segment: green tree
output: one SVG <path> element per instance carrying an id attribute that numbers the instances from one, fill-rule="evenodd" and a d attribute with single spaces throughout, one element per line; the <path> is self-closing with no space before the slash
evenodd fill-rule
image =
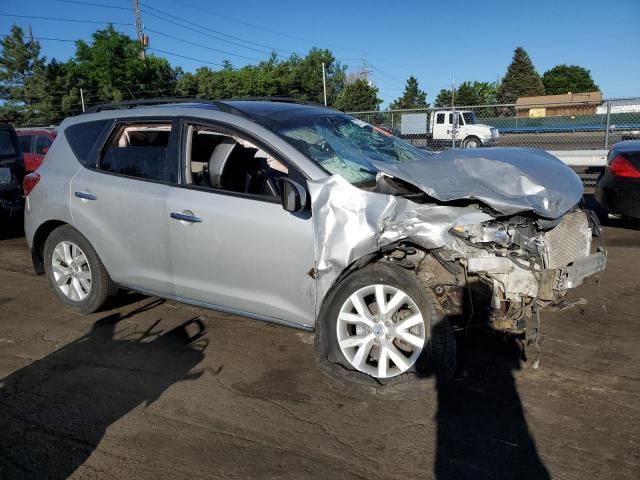
<path id="1" fill-rule="evenodd" d="M 89 100 L 96 101 L 118 101 L 126 98 L 133 99 L 166 96 L 174 91 L 176 79 L 176 72 L 165 58 L 148 55 L 143 60 L 142 47 L 139 42 L 115 30 L 111 24 L 106 29 L 97 31 L 92 35 L 93 41 L 91 45 L 81 40 L 76 43 L 75 74 L 93 94 Z"/>
<path id="2" fill-rule="evenodd" d="M 595 83 L 591 76 L 590 71 L 582 67 L 575 65 L 568 65 L 562 64 L 554 67 L 544 73 L 542 79 L 545 89 L 546 94 L 550 95 L 572 93 L 582 93 L 598 91 L 599 87 Z"/>
<path id="3" fill-rule="evenodd" d="M 377 95 L 379 90 L 374 86 L 371 86 L 365 79 L 358 79 L 346 85 L 345 85 L 340 93 L 337 97 L 334 106 L 337 109 L 346 112 L 362 111 L 377 110 L 382 101 Z"/>
<path id="4" fill-rule="evenodd" d="M 545 89 L 540 76 L 536 71 L 530 57 L 521 46 L 515 49 L 512 61 L 497 91 L 497 99 L 499 103 L 514 103 L 517 98 L 525 96 L 533 96 L 544 95 Z"/>
<path id="5" fill-rule="evenodd" d="M 407 81 L 403 95 L 389 105 L 389 109 L 395 110 L 398 109 L 403 109 L 426 108 L 429 106 L 426 100 L 427 93 L 419 89 L 418 82 L 414 76 L 410 76 Z"/>
<path id="6" fill-rule="evenodd" d="M 41 89 L 36 88 L 32 80 L 35 75 L 42 76 L 45 63 L 45 59 L 40 56 L 40 46 L 38 42 L 25 41 L 22 29 L 16 25 L 12 25 L 11 33 L 0 42 L 0 99 L 3 103 L 0 107 L 0 116 L 5 120 L 19 122 L 33 113 L 33 103 L 39 100 L 36 96 L 42 94 Z"/>
<path id="7" fill-rule="evenodd" d="M 455 93 L 454 102 L 456 106 L 465 106 L 488 105 L 496 103 L 497 87 L 496 83 L 489 82 L 469 81 L 465 81 L 456 89 Z M 451 90 L 446 89 L 442 89 L 436 98 L 435 102 L 435 106 L 440 107 L 446 107 L 451 106 Z"/>

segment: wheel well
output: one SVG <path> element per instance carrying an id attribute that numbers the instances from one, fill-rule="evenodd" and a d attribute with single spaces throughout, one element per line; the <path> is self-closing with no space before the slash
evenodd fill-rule
<path id="1" fill-rule="evenodd" d="M 34 237 L 31 251 L 34 268 L 37 274 L 45 274 L 44 261 L 44 246 L 47 239 L 53 230 L 68 223 L 57 220 L 49 220 L 38 227 Z"/>
<path id="2" fill-rule="evenodd" d="M 405 239 L 385 246 L 375 251 L 365 255 L 356 260 L 346 267 L 334 281 L 323 297 L 322 306 L 330 296 L 333 291 L 343 280 L 353 272 L 367 266 L 368 264 L 383 260 L 386 255 L 392 252 L 402 245 L 402 248 L 409 248 L 424 251 L 423 248 Z"/>
<path id="3" fill-rule="evenodd" d="M 474 139 L 481 143 L 482 143 L 479 137 L 475 135 L 468 135 L 463 139 L 463 143 L 470 139 Z"/>

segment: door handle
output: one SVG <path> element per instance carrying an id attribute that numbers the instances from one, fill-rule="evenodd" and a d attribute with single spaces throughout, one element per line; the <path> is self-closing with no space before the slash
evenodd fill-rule
<path id="1" fill-rule="evenodd" d="M 81 199 L 88 200 L 97 200 L 97 196 L 93 194 L 85 192 L 77 191 L 75 192 L 75 196 Z"/>
<path id="2" fill-rule="evenodd" d="M 170 215 L 172 219 L 193 223 L 198 223 L 202 222 L 202 219 L 193 215 L 186 214 L 174 212 L 170 213 Z"/>

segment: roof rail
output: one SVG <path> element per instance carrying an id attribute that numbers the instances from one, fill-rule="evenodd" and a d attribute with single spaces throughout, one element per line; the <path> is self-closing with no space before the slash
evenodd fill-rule
<path id="1" fill-rule="evenodd" d="M 193 98 L 171 97 L 166 98 L 157 98 L 134 100 L 130 100 L 110 103 L 106 103 L 95 105 L 86 109 L 85 113 L 94 113 L 106 110 L 129 109 L 135 108 L 141 106 L 147 106 L 167 104 L 178 103 L 197 103 L 214 105 L 218 102 L 210 100 Z"/>
<path id="2" fill-rule="evenodd" d="M 220 107 L 223 105 L 229 109 L 229 106 L 224 104 L 225 100 L 210 100 L 197 98 L 169 97 L 167 98 L 157 98 L 134 100 L 129 100 L 117 102 L 100 104 L 87 108 L 84 113 L 94 113 L 107 110 L 130 109 L 142 106 L 149 106 L 167 104 L 192 103 L 197 103 L 217 106 Z M 301 100 L 289 97 L 267 96 L 262 97 L 254 97 L 234 98 L 225 101 L 264 101 L 288 103 L 294 103 L 307 105 L 324 106 L 315 102 Z"/>

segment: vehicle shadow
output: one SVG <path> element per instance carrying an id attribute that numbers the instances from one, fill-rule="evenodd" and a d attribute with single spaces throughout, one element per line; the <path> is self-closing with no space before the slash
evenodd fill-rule
<path id="1" fill-rule="evenodd" d="M 437 442 L 434 472 L 437 479 L 534 479 L 539 480 L 549 479 L 550 475 L 538 455 L 535 443 L 528 428 L 514 376 L 526 359 L 520 340 L 514 336 L 506 336 L 489 330 L 483 313 L 475 311 L 473 328 L 457 336 L 457 373 L 453 380 L 436 382 L 437 386 L 438 408 L 436 417 L 437 425 Z"/>
<path id="2" fill-rule="evenodd" d="M 0 479 L 46 478 L 51 479 L 66 478 L 82 465 L 97 447 L 109 426 L 140 405 L 148 406 L 174 383 L 198 379 L 201 374 L 191 371 L 203 358 L 207 343 L 204 324 L 197 318 L 189 319 L 179 326 L 168 331 L 161 331 L 159 319 L 146 331 L 125 336 L 116 334 L 116 327 L 122 320 L 154 306 L 154 301 L 126 315 L 111 314 L 96 322 L 89 333 L 49 355 L 13 373 L 0 381 Z"/>

